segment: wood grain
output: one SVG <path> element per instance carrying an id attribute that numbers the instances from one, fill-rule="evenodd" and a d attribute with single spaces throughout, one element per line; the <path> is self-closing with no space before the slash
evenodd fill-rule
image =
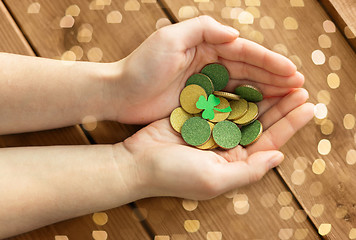
<path id="1" fill-rule="evenodd" d="M 344 35 L 355 51 L 356 51 L 356 2 L 352 0 L 319 0 L 333 20 L 340 30 Z"/>
<path id="2" fill-rule="evenodd" d="M 245 26 L 239 23 L 237 19 L 224 18 L 221 12 L 226 5 L 219 1 L 213 1 L 214 11 L 202 10 L 202 4 L 187 0 L 176 1 L 166 0 L 165 5 L 169 7 L 178 19 L 183 20 L 182 6 L 192 6 L 196 11 L 196 15 L 207 14 L 239 29 L 242 37 L 257 41 L 270 49 L 277 49 L 298 64 L 299 69 L 306 77 L 305 88 L 310 92 L 310 100 L 314 103 L 321 101 L 327 104 L 328 114 L 327 119 L 333 122 L 334 129 L 331 134 L 322 134 L 320 125 L 311 122 L 301 131 L 282 149 L 286 155 L 286 161 L 277 169 L 311 219 L 316 227 L 330 239 L 345 239 L 354 237 L 355 217 L 355 204 L 356 198 L 354 194 L 356 183 L 353 177 L 356 172 L 355 165 L 347 164 L 346 160 L 347 152 L 355 150 L 355 127 L 351 124 L 347 130 L 344 126 L 344 117 L 348 114 L 356 115 L 355 104 L 356 83 L 353 79 L 356 73 L 356 61 L 355 54 L 339 31 L 328 33 L 323 29 L 323 22 L 330 19 L 317 1 L 276 1 L 272 6 L 266 1 L 225 1 L 238 3 L 233 7 L 247 9 L 245 3 L 260 2 L 260 6 L 255 7 L 261 16 L 254 19 L 254 23 L 249 26 Z M 311 56 L 314 50 L 321 50 L 327 59 L 323 65 L 314 65 Z M 328 139 L 331 143 L 331 151 L 325 155 L 318 153 L 318 144 L 321 139 Z M 284 20 L 288 17 L 294 18 L 298 24 L 297 30 L 287 30 L 284 25 Z M 328 86 L 327 78 L 330 73 L 338 74 L 340 81 L 340 86 L 334 85 Z M 272 29 L 263 29 L 261 23 L 266 16 L 270 16 L 275 24 Z M 330 39 L 331 47 L 323 48 L 318 41 L 321 34 Z M 330 97 L 329 104 L 325 99 L 320 97 L 320 90 L 325 90 Z M 353 163 L 354 158 L 350 157 L 349 162 Z M 322 162 L 326 162 L 324 172 Z M 326 230 L 331 227 L 330 231 Z"/>
<path id="3" fill-rule="evenodd" d="M 115 239 L 150 239 L 140 223 L 134 217 L 134 213 L 128 205 L 125 206 L 107 211 L 109 218 L 109 223 L 101 227 L 96 225 L 92 220 L 90 215 L 66 221 L 36 230 L 10 239 L 17 240 L 24 240 L 37 239 L 35 240 L 54 239 L 54 235 L 65 235 L 72 239 L 91 239 L 92 230 L 101 230 L 106 231 L 109 236 Z M 6 147 L 33 146 L 56 145 L 64 145 L 89 144 L 88 140 L 78 126 L 71 127 L 54 130 L 31 133 L 0 136 L 0 147 Z M 0 2 L 0 51 L 33 56 L 35 55 L 28 43 L 1 1 Z"/>

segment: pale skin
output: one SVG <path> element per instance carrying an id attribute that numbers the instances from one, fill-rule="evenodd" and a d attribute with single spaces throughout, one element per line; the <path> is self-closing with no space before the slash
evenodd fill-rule
<path id="1" fill-rule="evenodd" d="M 280 164 L 284 157 L 278 149 L 313 117 L 313 104 L 305 103 L 308 97 L 307 91 L 301 88 L 305 80 L 290 60 L 259 45 L 238 37 L 238 32 L 219 23 L 209 17 L 204 16 L 163 28 L 154 33 L 129 56 L 115 63 L 94 63 L 80 62 L 65 64 L 60 61 L 0 53 L 0 135 L 41 130 L 79 124 L 86 115 L 93 115 L 99 120 L 111 120 L 131 124 L 152 123 L 124 141 L 113 145 L 77 146 L 59 146 L 0 149 L 0 238 L 8 237 L 66 219 L 119 206 L 138 199 L 154 196 L 174 196 L 191 199 L 208 199 L 227 191 L 259 180 L 268 170 Z M 179 94 L 189 76 L 200 71 L 203 66 L 211 62 L 221 62 L 229 70 L 231 78 L 225 90 L 232 92 L 238 84 L 249 83 L 260 88 L 266 98 L 260 104 L 260 119 L 264 127 L 264 132 L 258 142 L 246 148 L 239 147 L 226 151 L 204 151 L 187 146 L 179 135 L 171 128 L 167 117 L 172 110 L 179 105 Z"/>

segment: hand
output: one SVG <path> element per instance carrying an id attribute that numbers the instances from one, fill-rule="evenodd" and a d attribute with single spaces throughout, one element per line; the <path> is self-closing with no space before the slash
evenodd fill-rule
<path id="1" fill-rule="evenodd" d="M 200 150 L 186 145 L 180 135 L 173 130 L 167 118 L 152 123 L 124 141 L 123 145 L 131 154 L 134 160 L 132 164 L 134 172 L 130 174 L 133 182 L 138 181 L 137 185 L 141 186 L 139 190 L 144 197 L 161 196 L 174 196 L 192 199 L 208 199 L 227 191 L 259 180 L 267 171 L 281 163 L 283 159 L 283 154 L 277 150 L 313 117 L 313 104 L 304 103 L 309 96 L 305 89 L 298 89 L 277 100 L 269 100 L 260 106 L 261 114 L 260 119 L 265 129 L 259 140 L 246 148 L 239 146 L 228 151 L 214 150 Z"/>
<path id="2" fill-rule="evenodd" d="M 148 123 L 168 116 L 173 109 L 179 106 L 179 95 L 190 75 L 197 73 L 207 64 L 213 62 L 219 62 L 226 66 L 230 73 L 231 80 L 225 90 L 232 92 L 236 86 L 247 82 L 261 89 L 265 97 L 284 96 L 294 89 L 303 85 L 304 77 L 300 73 L 296 72 L 296 68 L 290 60 L 255 43 L 238 37 L 238 33 L 235 29 L 220 24 L 207 15 L 196 18 L 162 28 L 154 33 L 126 58 L 114 64 L 115 68 L 119 70 L 119 75 L 114 81 L 108 81 L 108 87 L 110 94 L 109 113 L 107 119 L 114 120 L 125 123 L 136 124 Z"/>

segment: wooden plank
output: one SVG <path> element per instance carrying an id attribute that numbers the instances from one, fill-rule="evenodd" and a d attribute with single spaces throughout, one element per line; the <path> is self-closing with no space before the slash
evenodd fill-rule
<path id="1" fill-rule="evenodd" d="M 329 239 L 340 239 L 355 238 L 355 207 L 355 199 L 356 183 L 353 177 L 356 172 L 355 165 L 355 137 L 354 116 L 356 115 L 355 102 L 356 82 L 352 80 L 356 73 L 356 56 L 340 32 L 336 29 L 323 9 L 317 1 L 306 1 L 298 0 L 284 1 L 280 0 L 275 2 L 271 5 L 264 1 L 211 1 L 205 4 L 187 0 L 176 1 L 166 0 L 165 2 L 179 20 L 183 19 L 185 13 L 207 14 L 239 29 L 242 36 L 258 42 L 269 48 L 284 54 L 297 64 L 298 68 L 306 77 L 305 87 L 310 93 L 310 100 L 314 103 L 324 103 L 328 110 L 327 118 L 323 121 L 311 122 L 301 131 L 282 149 L 286 155 L 286 161 L 277 169 L 309 216 L 318 230 Z M 240 24 L 237 19 L 238 8 L 255 13 L 254 23 L 248 26 Z M 214 7 L 213 11 L 206 10 L 209 5 Z M 260 6 L 247 6 L 256 3 Z M 189 10 L 183 10 L 184 5 Z M 322 111 L 317 112 L 322 115 Z"/>
<path id="2" fill-rule="evenodd" d="M 183 239 L 276 239 L 320 239 L 312 225 L 307 219 L 305 212 L 300 209 L 297 202 L 289 191 L 283 185 L 275 172 L 270 171 L 262 180 L 252 185 L 235 190 L 208 201 L 188 201 L 183 199 L 173 198 L 149 199 L 142 200 L 137 202 L 140 210 L 145 213 L 146 219 L 153 227 L 157 233 L 156 238 L 161 239 Z M 234 202 L 238 202 L 235 206 L 239 206 L 235 212 L 234 207 Z"/>
<path id="3" fill-rule="evenodd" d="M 95 224 L 90 215 L 51 225 L 11 239 L 16 240 L 27 240 L 34 239 L 38 240 L 45 239 L 55 239 L 55 235 L 64 235 L 69 237 L 69 239 L 90 239 L 94 230 L 100 230 L 105 231 L 111 237 L 118 239 L 149 239 L 149 237 L 138 221 L 133 218 L 133 213 L 130 207 L 126 205 L 106 212 L 109 218 L 109 223 L 102 227 Z M 34 133 L 18 134 L 3 136 L 0 137 L 0 147 L 6 147 L 29 146 L 76 144 L 90 144 L 78 126 L 54 130 L 45 131 Z M 1 1 L 0 2 L 0 51 L 35 56 L 27 42 Z"/>
<path id="4" fill-rule="evenodd" d="M 48 1 L 40 0 L 33 5 L 35 1 L 30 0 L 18 1 L 6 0 L 5 2 L 14 14 L 25 34 L 41 57 L 59 58 L 73 47 L 78 45 L 83 54 L 80 60 L 88 61 L 88 51 L 95 47 L 100 49 L 103 54 L 101 62 L 112 62 L 123 58 L 133 51 L 146 38 L 156 29 L 156 22 L 161 18 L 166 18 L 163 12 L 155 1 L 139 1 L 133 0 L 127 3 L 127 1 L 111 1 L 105 0 L 95 1 L 67 0 L 49 4 Z M 140 128 L 139 126 L 131 126 L 113 122 L 106 121 L 104 122 L 99 122 L 96 129 L 90 131 L 90 134 L 97 143 L 114 143 L 122 141 Z M 74 17 L 74 23 L 72 27 L 66 28 L 62 28 L 65 24 L 60 25 L 62 19 L 65 15 L 66 11 L 77 11 L 79 15 Z M 112 18 L 112 21 L 121 23 L 108 23 L 107 20 L 109 14 L 114 11 L 122 17 Z M 89 37 L 78 38 L 82 29 L 90 29 L 92 32 Z M 27 13 L 33 9 L 37 9 L 33 6 L 39 6 L 39 12 L 32 14 Z M 74 5 L 75 7 L 69 8 Z"/>
<path id="5" fill-rule="evenodd" d="M 356 2 L 352 0 L 319 0 L 324 7 L 335 23 L 339 28 L 355 51 L 356 51 Z"/>

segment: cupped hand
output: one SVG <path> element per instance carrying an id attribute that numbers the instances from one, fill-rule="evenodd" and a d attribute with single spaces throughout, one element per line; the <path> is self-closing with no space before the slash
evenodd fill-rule
<path id="1" fill-rule="evenodd" d="M 302 86 L 304 81 L 303 75 L 296 71 L 295 65 L 287 58 L 271 51 L 251 41 L 238 37 L 238 32 L 232 28 L 221 24 L 206 15 L 195 18 L 162 28 L 154 33 L 126 58 L 116 63 L 115 67 L 120 70 L 119 77 L 109 83 L 110 101 L 110 119 L 125 123 L 136 124 L 148 123 L 168 116 L 173 109 L 179 106 L 179 95 L 190 75 L 197 73 L 208 63 L 219 62 L 226 66 L 229 71 L 231 80 L 225 90 L 232 92 L 238 84 L 249 83 L 261 89 L 265 97 L 282 97 L 294 89 Z"/>
<path id="2" fill-rule="evenodd" d="M 261 113 L 260 118 L 265 130 L 257 142 L 245 148 L 239 146 L 230 150 L 200 150 L 193 147 L 187 146 L 179 134 L 173 130 L 167 118 L 152 123 L 124 141 L 125 148 L 130 152 L 134 159 L 133 163 L 134 167 L 133 181 L 137 181 L 143 196 L 147 197 L 156 196 L 174 196 L 192 199 L 208 199 L 227 191 L 258 180 L 270 169 L 281 163 L 283 159 L 283 154 L 277 150 L 313 117 L 313 104 L 305 103 L 308 93 L 303 89 L 296 89 L 284 97 L 274 100 L 267 101 L 260 106 Z"/>

